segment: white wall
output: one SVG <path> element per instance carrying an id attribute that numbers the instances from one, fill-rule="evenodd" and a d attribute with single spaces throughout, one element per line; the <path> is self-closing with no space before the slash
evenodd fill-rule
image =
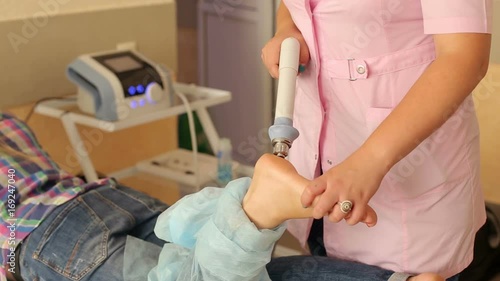
<path id="1" fill-rule="evenodd" d="M 89 11 L 112 9 L 138 6 L 142 6 L 165 3 L 171 3 L 175 0 L 0 0 L 0 21 L 4 21 L 13 20 L 43 16 L 43 13 L 51 15 L 60 14 L 68 14 Z"/>
<path id="2" fill-rule="evenodd" d="M 79 55 L 96 52 L 115 49 L 118 43 L 135 41 L 139 51 L 154 61 L 162 63 L 177 72 L 177 27 L 175 2 L 171 0 L 154 1 L 150 0 L 140 0 L 150 4 L 144 4 L 138 0 L 117 1 L 101 0 L 106 3 L 127 3 L 131 5 L 118 5 L 113 8 L 98 4 L 100 0 L 84 0 L 94 5 L 83 5 L 83 0 L 42 0 L 51 2 L 54 6 L 41 6 L 25 4 L 26 10 L 22 13 L 13 6 L 11 0 L 0 0 L 0 12 L 5 15 L 5 10 L 10 10 L 12 19 L 0 21 L 0 82 L 0 87 L 3 91 L 0 95 L 0 109 L 36 101 L 42 98 L 66 95 L 75 93 L 75 87 L 66 77 L 65 72 L 68 64 Z M 48 17 L 43 7 L 59 7 L 60 12 Z M 40 14 L 39 18 L 31 16 L 25 17 L 21 15 L 33 13 L 38 8 L 43 9 L 33 14 Z M 1 1 L 8 1 L 9 9 L 3 9 Z M 21 2 L 42 1 L 40 0 L 13 0 Z M 62 1 L 68 1 L 67 6 L 62 7 Z"/>

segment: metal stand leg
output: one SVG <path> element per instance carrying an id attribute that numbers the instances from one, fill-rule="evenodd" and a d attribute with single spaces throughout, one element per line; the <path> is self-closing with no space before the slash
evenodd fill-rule
<path id="1" fill-rule="evenodd" d="M 70 114 L 63 114 L 61 117 L 62 123 L 65 129 L 69 139 L 77 158 L 80 165 L 86 178 L 87 182 L 97 181 L 98 177 L 94 167 L 88 153 L 77 129 L 76 126 L 71 117 Z"/>
<path id="2" fill-rule="evenodd" d="M 197 110 L 196 111 L 199 118 L 201 124 L 207 137 L 213 151 L 216 154 L 219 148 L 219 136 L 217 131 L 208 112 L 208 110 L 204 107 Z"/>

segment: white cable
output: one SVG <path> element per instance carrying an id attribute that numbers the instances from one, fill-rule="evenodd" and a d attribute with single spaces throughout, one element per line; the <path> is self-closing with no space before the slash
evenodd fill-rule
<path id="1" fill-rule="evenodd" d="M 163 65 L 157 65 L 157 69 L 160 69 L 159 73 L 166 92 L 175 93 L 181 100 L 186 110 L 188 118 L 188 122 L 191 140 L 192 145 L 193 157 L 194 168 L 195 180 L 195 184 L 196 192 L 200 190 L 199 168 L 198 159 L 198 148 L 195 127 L 194 119 L 191 106 L 188 100 L 184 94 L 175 90 L 173 86 L 172 80 L 170 76 L 171 71 Z M 171 99 L 171 106 L 173 106 L 173 99 Z"/>
<path id="2" fill-rule="evenodd" d="M 160 74 L 164 89 L 167 94 L 169 93 L 173 94 L 174 93 L 180 98 L 186 110 L 187 115 L 192 146 L 193 156 L 194 169 L 195 179 L 195 185 L 196 191 L 200 191 L 200 185 L 201 185 L 199 177 L 198 150 L 197 139 L 196 135 L 194 119 L 191 106 L 188 100 L 184 94 L 175 90 L 173 86 L 173 82 L 170 75 L 171 71 L 165 66 L 160 64 L 157 67 L 159 74 Z M 173 106 L 173 96 L 171 99 L 171 106 Z"/>
<path id="3" fill-rule="evenodd" d="M 175 92 L 177 95 L 181 100 L 185 106 L 188 118 L 189 127 L 192 146 L 193 154 L 194 167 L 195 177 L 195 184 L 196 192 L 200 190 L 199 170 L 198 163 L 198 159 L 197 155 L 198 153 L 197 140 L 196 136 L 194 120 L 192 110 L 190 105 L 189 102 L 184 94 L 180 92 L 176 91 Z"/>

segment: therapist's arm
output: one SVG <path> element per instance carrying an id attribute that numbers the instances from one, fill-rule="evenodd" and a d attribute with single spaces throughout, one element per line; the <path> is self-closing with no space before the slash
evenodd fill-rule
<path id="1" fill-rule="evenodd" d="M 459 106 L 478 84 L 487 72 L 489 61 L 491 34 L 446 34 L 434 36 L 437 57 L 417 81 L 400 103 L 356 152 L 343 162 L 330 170 L 308 187 L 302 197 L 302 203 L 307 206 L 317 195 L 322 194 L 320 202 L 316 205 L 314 215 L 320 217 L 334 208 L 330 216 L 331 221 L 339 221 L 345 217 L 335 205 L 338 200 L 348 199 L 354 202 L 355 207 L 352 213 L 346 218 L 349 224 L 354 224 L 358 223 L 366 205 L 378 189 L 383 178 L 390 168 L 407 155 L 449 119 Z"/>
<path id="2" fill-rule="evenodd" d="M 291 15 L 288 9 L 285 4 L 282 1 L 279 5 L 276 16 L 276 27 L 277 33 L 281 31 L 284 27 L 285 29 L 292 28 L 297 28 L 295 24 L 292 19 Z"/>
<path id="3" fill-rule="evenodd" d="M 465 99 L 474 89 L 486 74 L 489 63 L 491 35 L 487 34 L 446 34 L 442 35 L 434 35 L 437 58 L 417 81 L 402 101 L 364 144 L 362 150 L 376 158 L 387 170 L 417 147 L 419 143 L 428 137 L 437 129 L 447 121 Z M 387 147 L 388 142 L 392 145 Z M 405 133 L 401 134 L 402 129 Z"/>

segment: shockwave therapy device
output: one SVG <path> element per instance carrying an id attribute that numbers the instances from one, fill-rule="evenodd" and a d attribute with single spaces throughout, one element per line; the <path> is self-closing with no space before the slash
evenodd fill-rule
<path id="1" fill-rule="evenodd" d="M 298 73 L 300 49 L 300 44 L 296 38 L 288 38 L 282 41 L 279 64 L 279 77 L 277 95 L 276 110 L 274 123 L 269 129 L 269 134 L 273 148 L 273 154 L 282 158 L 286 158 L 294 140 L 299 136 L 298 130 L 293 127 L 293 116 L 296 87 L 296 81 Z"/>
<path id="2" fill-rule="evenodd" d="M 83 55 L 71 62 L 67 69 L 67 77 L 78 87 L 77 103 L 80 110 L 86 113 L 94 115 L 99 119 L 109 121 L 117 121 L 138 116 L 167 108 L 172 104 L 173 94 L 173 86 L 169 71 L 161 67 L 138 52 L 130 50 L 124 51 L 115 50 L 113 51 Z"/>

